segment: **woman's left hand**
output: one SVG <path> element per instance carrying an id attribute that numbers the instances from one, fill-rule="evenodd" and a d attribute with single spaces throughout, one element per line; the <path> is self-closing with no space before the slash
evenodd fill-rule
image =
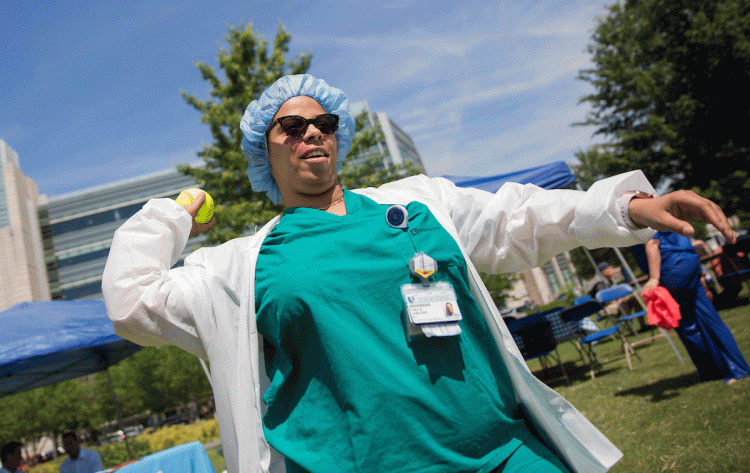
<path id="1" fill-rule="evenodd" d="M 659 280 L 655 278 L 650 278 L 647 282 L 643 287 L 643 293 L 647 293 L 651 291 L 656 288 L 659 284 Z"/>
<path id="2" fill-rule="evenodd" d="M 730 226 L 724 213 L 718 205 L 692 191 L 680 190 L 652 199 L 631 199 L 629 207 L 630 218 L 635 224 L 661 231 L 669 230 L 687 237 L 693 237 L 694 229 L 686 220 L 704 221 L 713 225 L 725 238 L 730 243 L 735 243 L 737 236 Z"/>

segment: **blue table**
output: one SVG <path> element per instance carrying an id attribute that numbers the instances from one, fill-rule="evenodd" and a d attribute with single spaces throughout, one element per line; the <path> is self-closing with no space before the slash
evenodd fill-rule
<path id="1" fill-rule="evenodd" d="M 103 470 L 108 473 L 115 471 L 118 473 L 216 473 L 210 460 L 201 442 L 197 441 L 190 443 L 181 445 L 166 449 L 144 457 L 134 462 L 118 468 Z"/>

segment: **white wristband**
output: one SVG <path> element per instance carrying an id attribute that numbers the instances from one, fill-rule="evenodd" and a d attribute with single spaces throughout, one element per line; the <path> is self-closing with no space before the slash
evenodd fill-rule
<path id="1" fill-rule="evenodd" d="M 642 227 L 635 224 L 630 217 L 629 210 L 630 202 L 635 198 L 653 198 L 653 195 L 640 191 L 628 191 L 621 196 L 616 202 L 617 205 L 620 210 L 620 214 L 623 222 L 630 230 L 640 230 L 647 227 Z"/>

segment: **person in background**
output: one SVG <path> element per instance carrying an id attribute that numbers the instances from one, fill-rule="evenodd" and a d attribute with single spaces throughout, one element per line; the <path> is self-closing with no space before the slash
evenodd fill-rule
<path id="1" fill-rule="evenodd" d="M 607 315 L 613 318 L 617 318 L 622 315 L 630 314 L 642 310 L 635 294 L 632 293 L 615 301 L 610 302 L 605 306 L 605 311 Z M 614 278 L 617 270 L 607 262 L 601 262 L 597 267 L 601 276 L 596 278 L 595 282 L 588 293 L 594 298 L 599 291 L 615 286 L 617 284 Z M 647 322 L 645 316 L 638 317 L 641 331 L 647 330 L 653 328 Z M 624 313 L 620 312 L 621 308 Z"/>
<path id="2" fill-rule="evenodd" d="M 0 450 L 0 459 L 2 462 L 2 468 L 0 468 L 0 473 L 22 473 L 22 471 L 19 467 L 22 461 L 21 443 L 15 441 L 11 441 L 2 446 Z"/>
<path id="3" fill-rule="evenodd" d="M 66 431 L 62 436 L 63 448 L 69 456 L 60 464 L 60 473 L 94 473 L 103 470 L 102 460 L 99 453 L 92 450 L 81 448 L 80 444 L 80 440 L 75 432 L 71 431 Z"/>
<path id="4" fill-rule="evenodd" d="M 704 289 L 709 300 L 713 303 L 714 295 L 713 291 L 709 287 L 709 277 L 708 268 L 706 264 L 701 264 L 702 271 L 700 280 L 701 284 Z M 702 240 L 694 240 L 692 244 L 696 252 L 700 258 L 706 257 L 711 255 L 712 253 L 710 249 L 706 243 Z"/>
<path id="5" fill-rule="evenodd" d="M 670 231 L 660 231 L 645 245 L 650 277 L 644 287 L 644 294 L 660 285 L 668 290 L 679 306 L 681 319 L 676 330 L 698 371 L 701 381 L 721 379 L 728 384 L 750 375 L 750 369 L 731 332 L 719 315 L 701 284 L 702 269 L 698 255 L 689 238 Z"/>
<path id="6" fill-rule="evenodd" d="M 604 289 L 611 287 L 615 285 L 614 277 L 616 269 L 606 262 L 602 262 L 597 265 L 598 273 L 591 287 L 588 292 L 594 298 L 598 292 Z"/>

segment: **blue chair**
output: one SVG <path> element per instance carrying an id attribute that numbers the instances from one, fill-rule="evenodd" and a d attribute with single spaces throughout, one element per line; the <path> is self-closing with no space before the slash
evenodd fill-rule
<path id="1" fill-rule="evenodd" d="M 588 333 L 595 332 L 600 330 L 599 326 L 597 326 L 595 322 L 588 317 L 584 317 L 583 319 L 579 321 L 578 328 Z M 582 304 L 582 303 L 590 301 L 595 299 L 590 295 L 587 294 L 577 298 L 574 302 L 574 305 Z M 601 320 L 601 317 L 596 320 Z"/>
<path id="2" fill-rule="evenodd" d="M 510 332 L 516 337 L 520 338 L 519 348 L 526 362 L 527 361 L 538 357 L 544 371 L 548 371 L 549 365 L 546 358 L 551 357 L 559 367 L 561 371 L 561 375 L 548 381 L 565 380 L 566 385 L 569 385 L 569 380 L 557 348 L 557 342 L 554 335 L 551 322 L 547 319 L 543 313 L 537 313 L 518 319 L 508 321 L 507 325 Z"/>
<path id="3" fill-rule="evenodd" d="M 622 349 L 625 354 L 628 369 L 632 371 L 632 363 L 630 357 L 633 354 L 640 359 L 620 330 L 620 325 L 616 324 L 611 327 L 591 333 L 585 335 L 578 340 L 578 344 L 579 350 L 583 352 L 588 359 L 590 375 L 593 380 L 595 377 L 595 370 L 599 369 L 606 363 L 613 361 L 618 358 L 601 361 L 594 347 L 599 342 L 607 338 L 620 341 L 622 345 Z M 580 321 L 585 318 L 600 312 L 604 307 L 600 302 L 593 299 L 577 304 L 560 311 L 560 318 L 570 325 L 577 326 Z"/>
<path id="4" fill-rule="evenodd" d="M 628 284 L 620 284 L 612 287 L 601 290 L 596 294 L 596 300 L 604 306 L 610 302 L 615 301 L 633 294 L 633 288 Z M 647 315 L 647 311 L 645 310 L 636 312 L 632 314 L 625 314 L 621 306 L 620 309 L 621 317 L 615 319 L 614 323 L 618 324 L 623 323 L 627 324 L 632 334 L 634 334 L 636 338 L 640 340 L 638 333 L 632 325 L 632 320 Z"/>

